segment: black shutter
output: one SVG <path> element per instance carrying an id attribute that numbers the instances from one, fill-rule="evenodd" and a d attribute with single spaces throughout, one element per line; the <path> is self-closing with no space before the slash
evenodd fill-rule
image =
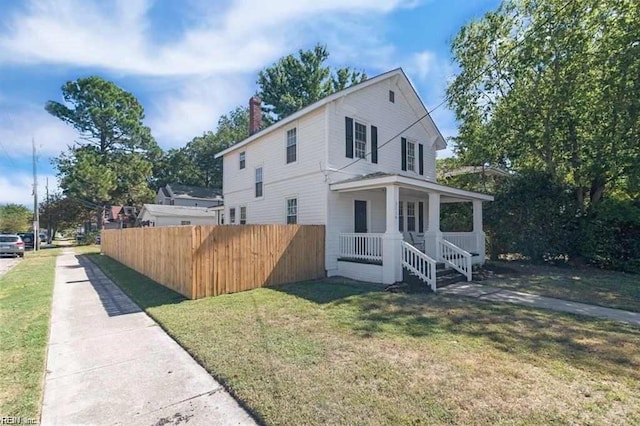
<path id="1" fill-rule="evenodd" d="M 419 234 L 424 232 L 424 203 L 419 201 L 418 206 L 418 230 Z"/>
<path id="2" fill-rule="evenodd" d="M 377 127 L 375 126 L 371 126 L 371 162 L 377 164 L 378 162 L 378 138 Z"/>
<path id="3" fill-rule="evenodd" d="M 346 146 L 346 158 L 353 158 L 354 154 L 353 149 L 354 149 L 353 144 L 353 119 L 345 116 L 345 124 Z"/>
<path id="4" fill-rule="evenodd" d="M 407 169 L 406 153 L 407 151 L 407 142 L 406 138 L 401 138 L 401 169 L 404 171 L 408 170 Z"/>
<path id="5" fill-rule="evenodd" d="M 419 150 L 419 173 L 420 175 L 424 175 L 424 153 L 423 144 L 419 144 L 418 146 Z"/>

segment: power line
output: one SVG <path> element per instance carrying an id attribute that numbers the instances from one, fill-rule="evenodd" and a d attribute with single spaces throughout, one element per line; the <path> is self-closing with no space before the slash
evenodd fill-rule
<path id="1" fill-rule="evenodd" d="M 481 69 L 476 75 L 471 78 L 471 82 L 474 82 L 493 67 L 498 66 L 502 60 L 512 54 L 531 34 L 535 32 L 541 27 L 551 22 L 556 16 L 570 5 L 570 4 L 575 2 L 575 0 L 569 0 L 552 15 L 537 25 L 536 25 L 528 32 L 507 51 L 506 54 L 493 64 L 489 64 Z M 391 142 L 414 126 L 450 100 L 450 96 L 447 94 L 441 102 L 395 135 L 377 147 L 378 150 Z M 341 171 L 350 166 L 366 158 L 371 155 L 371 151 L 369 151 L 361 158 L 357 158 L 346 165 L 336 170 L 337 171 Z"/>

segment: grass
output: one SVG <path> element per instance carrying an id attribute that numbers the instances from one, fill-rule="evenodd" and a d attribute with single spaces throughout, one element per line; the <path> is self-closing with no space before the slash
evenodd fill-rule
<path id="1" fill-rule="evenodd" d="M 18 416 L 34 419 L 38 418 L 44 371 L 55 267 L 55 257 L 60 253 L 54 249 L 31 253 L 27 253 L 24 260 L 0 278 L 0 415 L 5 416 Z"/>
<path id="2" fill-rule="evenodd" d="M 152 316 L 214 376 L 222 382 L 261 421 L 268 424 L 488 424 L 640 424 L 640 330 L 632 326 L 504 304 L 494 304 L 440 295 L 383 293 L 370 284 L 335 281 L 293 284 L 212 298 L 190 301 L 104 256 L 88 256 Z"/>
<path id="3" fill-rule="evenodd" d="M 486 267 L 494 272 L 483 284 L 513 290 L 527 292 L 541 295 L 637 312 L 640 312 L 640 275 L 620 272 L 602 270 L 589 267 L 585 268 L 551 266 L 545 265 L 535 265 L 519 262 L 492 262 Z"/>

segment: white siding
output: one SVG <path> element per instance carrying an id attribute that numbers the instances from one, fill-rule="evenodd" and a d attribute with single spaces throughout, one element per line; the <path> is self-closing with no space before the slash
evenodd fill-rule
<path id="1" fill-rule="evenodd" d="M 201 207 L 209 207 L 216 206 L 219 201 L 212 199 L 200 199 L 186 198 L 174 197 L 174 205 L 178 206 Z M 169 204 L 168 199 L 165 204 Z"/>
<path id="2" fill-rule="evenodd" d="M 386 196 L 384 190 L 370 191 L 359 191 L 344 193 L 340 193 L 329 191 L 328 204 L 331 217 L 326 226 L 326 251 L 325 266 L 329 275 L 337 275 L 337 260 L 339 256 L 339 233 L 350 233 L 354 232 L 355 217 L 354 210 L 354 201 L 357 200 L 367 201 L 367 220 L 368 232 L 373 233 L 384 233 L 386 226 L 386 211 L 385 213 Z"/>
<path id="3" fill-rule="evenodd" d="M 328 276 L 341 276 L 355 280 L 376 283 L 382 283 L 382 265 L 363 264 L 351 262 L 341 262 L 339 262 L 336 272 L 328 273 Z"/>
<path id="4" fill-rule="evenodd" d="M 154 216 L 146 212 L 145 211 L 140 219 L 142 221 L 146 221 L 148 220 L 154 222 L 154 226 L 158 227 L 161 226 L 180 226 L 182 221 L 190 221 L 190 225 L 214 225 L 218 224 L 217 213 L 209 217 L 183 217 L 161 216 Z"/>
<path id="5" fill-rule="evenodd" d="M 239 220 L 239 207 L 247 206 L 247 223 L 285 223 L 285 199 L 292 197 L 298 197 L 298 224 L 324 224 L 326 220 L 326 194 L 328 190 L 324 174 L 321 168 L 324 163 L 325 153 L 325 120 L 324 107 L 287 126 L 267 135 L 238 150 L 224 156 L 223 185 L 225 204 L 225 218 L 229 218 L 229 208 L 236 208 L 236 224 Z M 286 131 L 293 127 L 297 127 L 297 161 L 286 165 Z M 255 198 L 255 169 L 261 165 L 263 169 L 263 197 Z M 246 169 L 239 169 L 239 154 L 246 151 Z"/>
<path id="6" fill-rule="evenodd" d="M 329 191 L 328 184 L 377 171 L 435 181 L 436 150 L 434 144 L 439 133 L 427 117 L 384 146 L 386 142 L 419 118 L 422 113 L 411 87 L 403 78 L 390 78 L 340 98 L 279 129 L 272 131 L 241 148 L 224 155 L 223 182 L 226 222 L 229 223 L 229 208 L 236 208 L 236 223 L 239 223 L 240 207 L 247 207 L 247 223 L 286 223 L 285 200 L 290 197 L 298 197 L 298 224 L 326 224 L 326 267 L 329 275 L 346 275 L 368 281 L 381 281 L 381 268 L 352 264 L 343 267 L 340 274 L 338 263 L 338 233 L 354 231 L 354 200 L 368 200 L 368 232 L 385 233 L 385 190 L 339 193 Z M 344 167 L 355 160 L 345 156 L 345 116 L 350 117 L 367 125 L 367 153 L 371 150 L 371 124 L 378 128 L 378 164 L 372 164 L 370 156 L 344 169 L 342 173 L 330 170 Z M 417 144 L 415 172 L 401 171 L 401 136 L 424 145 L 424 175 L 419 175 L 419 158 Z M 297 162 L 286 165 L 286 132 L 293 127 L 297 127 Z M 263 197 L 255 198 L 255 168 L 263 167 Z M 239 170 L 239 155 L 246 151 L 246 167 Z M 389 89 L 395 92 L 395 103 L 389 102 Z M 427 206 L 425 202 L 425 224 L 426 228 Z"/>
<path id="7" fill-rule="evenodd" d="M 350 117 L 368 126 L 367 145 L 367 153 L 371 153 L 371 125 L 376 126 L 378 130 L 378 164 L 372 164 L 370 156 L 345 168 L 343 172 L 351 172 L 352 176 L 342 173 L 330 173 L 331 182 L 336 182 L 353 176 L 378 172 L 386 172 L 435 181 L 435 166 L 436 152 L 434 144 L 438 133 L 427 118 L 404 132 L 385 146 L 383 144 L 409 126 L 421 116 L 420 111 L 413 109 L 411 105 L 416 103 L 408 100 L 406 96 L 413 96 L 412 89 L 405 84 L 394 84 L 391 78 L 351 94 L 343 99 L 331 103 L 329 107 L 330 131 L 329 167 L 339 169 L 356 160 L 345 156 L 345 117 Z M 416 163 L 415 172 L 401 170 L 401 136 L 424 145 L 424 175 L 418 174 L 418 149 L 416 144 Z M 389 90 L 395 91 L 395 102 L 391 103 L 388 99 Z"/>

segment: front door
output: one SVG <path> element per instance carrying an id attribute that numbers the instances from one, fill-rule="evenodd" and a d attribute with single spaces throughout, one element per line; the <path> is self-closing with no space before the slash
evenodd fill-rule
<path id="1" fill-rule="evenodd" d="M 367 201 L 355 200 L 354 209 L 354 233 L 368 233 L 367 226 Z"/>

